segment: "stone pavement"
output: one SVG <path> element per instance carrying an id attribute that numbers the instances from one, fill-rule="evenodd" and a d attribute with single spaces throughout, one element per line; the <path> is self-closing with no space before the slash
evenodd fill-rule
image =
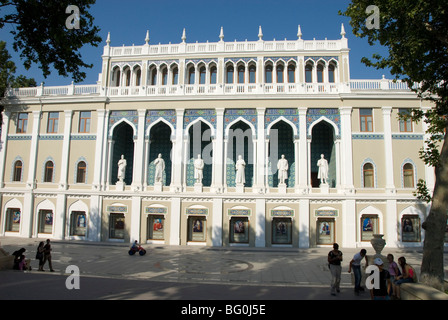
<path id="1" fill-rule="evenodd" d="M 227 284 L 236 285 L 293 288 L 324 288 L 328 293 L 331 279 L 327 264 L 327 255 L 331 248 L 312 248 L 308 249 L 288 248 L 211 247 L 195 246 L 185 246 L 143 245 L 147 251 L 146 256 L 128 255 L 129 244 L 117 243 L 97 243 L 78 241 L 52 240 L 52 251 L 53 268 L 57 271 L 50 275 L 64 275 L 67 278 L 66 269 L 70 264 L 78 267 L 82 277 L 90 277 L 127 280 L 139 279 L 148 281 L 193 284 Z M 33 269 L 30 273 L 50 276 L 46 265 L 47 272 L 37 272 L 38 262 L 34 259 L 38 242 L 46 239 L 36 239 L 5 237 L 0 237 L 1 246 L 10 253 L 22 247 L 26 248 L 25 255 L 30 258 Z M 344 299 L 370 299 L 368 293 L 355 297 L 352 293 L 353 286 L 351 276 L 347 271 L 349 262 L 361 248 L 340 249 L 344 255 L 341 290 L 349 291 L 350 295 L 346 295 Z M 401 249 L 385 247 L 383 255 L 393 253 L 396 261 L 401 256 L 405 256 L 408 262 L 419 272 L 422 256 L 422 248 Z M 375 250 L 366 242 L 367 255 L 373 255 Z M 445 266 L 448 275 L 448 260 L 445 254 Z"/>

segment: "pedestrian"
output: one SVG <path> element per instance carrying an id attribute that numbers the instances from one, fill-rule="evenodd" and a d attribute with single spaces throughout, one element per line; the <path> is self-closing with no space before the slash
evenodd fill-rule
<path id="1" fill-rule="evenodd" d="M 366 264 L 368 267 L 368 263 L 366 253 L 366 249 L 361 249 L 360 252 L 356 253 L 351 261 L 350 260 L 349 268 L 348 272 L 350 273 L 352 269 L 353 269 L 355 281 L 355 286 L 354 290 L 356 295 L 358 295 L 360 291 L 364 293 L 364 289 L 361 285 L 362 274 L 361 271 L 361 262 L 363 258 L 365 258 Z"/>
<path id="2" fill-rule="evenodd" d="M 41 241 L 38 246 L 36 254 L 36 258 L 39 262 L 39 266 L 38 271 L 45 271 L 43 270 L 44 252 L 44 243 L 45 242 Z"/>
<path id="3" fill-rule="evenodd" d="M 330 251 L 328 255 L 328 259 L 329 267 L 331 274 L 332 278 L 331 283 L 331 295 L 335 295 L 340 292 L 341 270 L 341 263 L 343 259 L 343 255 L 341 251 L 339 250 L 339 246 L 336 242 L 333 245 L 333 250 Z"/>
<path id="4" fill-rule="evenodd" d="M 401 275 L 401 273 L 397 264 L 394 260 L 394 256 L 392 254 L 388 254 L 387 257 L 387 258 L 389 265 L 389 271 L 391 283 L 391 287 L 390 294 L 394 300 L 396 297 L 396 293 L 395 282 L 397 281 L 397 277 Z"/>
<path id="5" fill-rule="evenodd" d="M 23 253 L 27 250 L 24 248 L 22 248 L 18 250 L 13 252 L 14 259 L 13 268 L 15 270 L 20 270 L 21 266 L 23 266 L 24 257 Z"/>
<path id="6" fill-rule="evenodd" d="M 47 261 L 48 261 L 51 273 L 52 272 L 54 272 L 52 265 L 51 257 L 51 253 L 52 249 L 51 248 L 50 239 L 48 239 L 47 238 L 46 243 L 44 246 L 44 259 L 42 265 L 42 270 L 40 271 L 44 271 L 43 268 L 46 262 Z"/>
<path id="7" fill-rule="evenodd" d="M 389 271 L 385 270 L 383 267 L 383 262 L 381 258 L 375 258 L 374 260 L 374 264 L 379 270 L 379 285 L 374 283 L 374 287 L 370 290 L 371 299 L 374 300 L 390 300 L 389 293 L 391 289 L 391 283 Z"/>
<path id="8" fill-rule="evenodd" d="M 401 300 L 400 289 L 400 285 L 403 283 L 414 283 L 415 271 L 410 265 L 406 263 L 406 261 L 405 257 L 401 257 L 398 259 L 398 263 L 400 266 L 402 271 L 401 275 L 397 277 L 397 281 L 395 282 L 396 294 L 397 299 Z"/>

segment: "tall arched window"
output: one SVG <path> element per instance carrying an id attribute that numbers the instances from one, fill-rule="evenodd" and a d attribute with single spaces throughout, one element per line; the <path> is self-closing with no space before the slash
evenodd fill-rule
<path id="1" fill-rule="evenodd" d="M 125 71 L 124 72 L 126 78 L 125 81 L 125 86 L 130 86 L 131 82 L 131 70 L 127 67 Z"/>
<path id="2" fill-rule="evenodd" d="M 190 66 L 192 67 L 189 67 L 188 72 L 188 84 L 191 85 L 195 84 L 195 70 L 194 66 Z"/>
<path id="3" fill-rule="evenodd" d="M 87 167 L 85 162 L 84 161 L 80 161 L 77 166 L 77 170 L 76 183 L 86 183 L 86 171 Z"/>
<path id="4" fill-rule="evenodd" d="M 168 83 L 168 69 L 165 65 L 163 68 L 162 66 L 161 73 L 162 76 L 161 83 L 162 81 L 161 85 L 167 85 Z"/>
<path id="5" fill-rule="evenodd" d="M 370 163 L 366 163 L 363 167 L 363 183 L 365 188 L 373 188 L 374 186 L 374 168 L 372 164 Z"/>
<path id="6" fill-rule="evenodd" d="M 335 65 L 332 63 L 330 63 L 328 67 L 328 82 L 330 83 L 334 83 L 335 81 Z"/>
<path id="7" fill-rule="evenodd" d="M 172 70 L 172 85 L 177 85 L 178 83 L 178 68 L 176 67 L 175 66 Z"/>
<path id="8" fill-rule="evenodd" d="M 266 65 L 265 70 L 265 83 L 272 83 L 272 76 L 273 68 L 271 64 L 267 64 L 269 65 Z"/>
<path id="9" fill-rule="evenodd" d="M 47 161 L 45 165 L 44 178 L 44 182 L 53 182 L 53 177 L 54 165 L 52 161 Z"/>
<path id="10" fill-rule="evenodd" d="M 150 70 L 150 85 L 157 85 L 157 69 L 156 67 L 152 67 Z"/>
<path id="11" fill-rule="evenodd" d="M 141 68 L 138 66 L 134 68 L 134 85 L 136 86 L 140 86 L 141 84 Z"/>
<path id="12" fill-rule="evenodd" d="M 279 64 L 278 66 L 277 64 L 276 71 L 277 83 L 283 83 L 284 81 L 284 68 L 283 64 Z"/>
<path id="13" fill-rule="evenodd" d="M 118 87 L 120 86 L 120 73 L 121 75 L 120 69 L 119 67 L 115 67 L 113 70 L 112 75 L 112 82 L 113 86 Z"/>
<path id="14" fill-rule="evenodd" d="M 214 65 L 210 67 L 210 84 L 216 84 L 217 82 L 217 69 L 215 65 Z"/>
<path id="15" fill-rule="evenodd" d="M 311 83 L 313 82 L 313 78 L 312 74 L 313 66 L 311 63 L 307 63 L 305 67 L 305 82 L 307 83 Z"/>
<path id="16" fill-rule="evenodd" d="M 199 84 L 206 84 L 206 68 L 205 66 L 201 66 L 199 70 Z"/>
<path id="17" fill-rule="evenodd" d="M 250 65 L 249 68 L 249 83 L 256 83 L 256 66 L 254 65 Z"/>
<path id="18" fill-rule="evenodd" d="M 15 182 L 20 182 L 22 178 L 22 161 L 18 160 L 14 163 L 14 167 L 13 180 Z"/>
<path id="19" fill-rule="evenodd" d="M 234 80 L 234 69 L 233 65 L 228 65 L 226 69 L 226 83 L 229 84 L 233 84 Z"/>
<path id="20" fill-rule="evenodd" d="M 291 62 L 288 66 L 288 83 L 295 83 L 295 65 L 292 63 Z"/>
<path id="21" fill-rule="evenodd" d="M 239 65 L 238 68 L 238 83 L 245 83 L 245 66 L 243 65 Z"/>
<path id="22" fill-rule="evenodd" d="M 323 64 L 319 63 L 317 66 L 317 82 L 319 83 L 323 83 L 324 81 L 324 68 Z"/>
<path id="23" fill-rule="evenodd" d="M 406 188 L 414 188 L 414 168 L 412 164 L 410 163 L 406 163 L 403 167 L 403 187 Z"/>

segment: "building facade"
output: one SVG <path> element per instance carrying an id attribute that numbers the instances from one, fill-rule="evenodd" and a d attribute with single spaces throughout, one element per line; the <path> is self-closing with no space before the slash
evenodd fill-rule
<path id="1" fill-rule="evenodd" d="M 3 118 L 0 176 L 0 235 L 62 239 L 154 243 L 172 245 L 239 246 L 261 247 L 284 246 L 305 248 L 332 245 L 335 241 L 344 247 L 364 246 L 376 234 L 383 234 L 388 246 L 421 246 L 425 235 L 421 226 L 429 207 L 412 196 L 418 179 L 425 179 L 431 187 L 434 183 L 434 171 L 419 159 L 419 150 L 424 147 L 425 124 L 398 120 L 398 114 L 414 108 L 431 108 L 430 102 L 422 101 L 402 83 L 388 80 L 350 80 L 349 49 L 343 26 L 339 40 L 303 40 L 299 26 L 298 40 L 264 41 L 261 28 L 258 41 L 225 42 L 222 29 L 217 42 L 187 43 L 184 30 L 180 44 L 150 44 L 148 33 L 144 45 L 111 47 L 109 36 L 102 57 L 102 71 L 96 85 L 25 88 L 10 90 L 5 98 L 6 107 Z M 326 161 L 325 173 L 321 174 L 318 163 L 322 156 Z"/>

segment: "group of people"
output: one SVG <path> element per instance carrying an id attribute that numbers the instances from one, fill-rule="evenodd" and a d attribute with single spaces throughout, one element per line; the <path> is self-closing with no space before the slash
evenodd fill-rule
<path id="1" fill-rule="evenodd" d="M 379 273 L 379 286 L 375 285 L 370 291 L 371 298 L 374 300 L 380 300 L 401 299 L 400 294 L 400 285 L 403 283 L 415 282 L 416 276 L 414 268 L 406 263 L 405 257 L 400 257 L 397 264 L 394 260 L 394 256 L 388 253 L 387 258 L 389 265 L 387 271 L 384 267 L 384 261 L 380 258 L 375 258 L 373 262 L 378 269 Z M 332 276 L 331 285 L 331 294 L 335 295 L 340 292 L 340 286 L 343 255 L 339 248 L 338 244 L 334 242 L 333 249 L 328 254 L 328 262 L 330 271 Z M 365 290 L 361 283 L 362 277 L 361 265 L 363 258 L 368 267 L 367 252 L 364 248 L 355 254 L 349 264 L 349 274 L 353 269 L 354 278 L 355 282 L 354 291 L 357 295 Z"/>
<path id="2" fill-rule="evenodd" d="M 51 253 L 52 249 L 51 248 L 50 239 L 47 239 L 45 243 L 42 240 L 37 247 L 36 258 L 39 262 L 39 266 L 38 271 L 44 271 L 43 267 L 47 261 L 51 272 L 55 272 L 52 266 Z M 13 253 L 14 259 L 13 270 L 32 270 L 29 262 L 30 260 L 25 257 L 24 253 L 26 250 L 25 248 L 21 248 Z"/>

